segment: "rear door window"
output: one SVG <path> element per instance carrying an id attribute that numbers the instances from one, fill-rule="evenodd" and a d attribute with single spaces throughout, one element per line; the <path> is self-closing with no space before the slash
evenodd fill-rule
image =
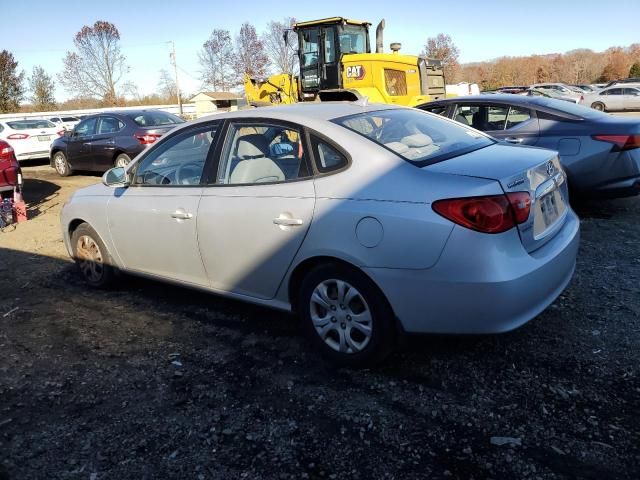
<path id="1" fill-rule="evenodd" d="M 112 117 L 101 117 L 98 129 L 98 134 L 106 134 L 115 133 L 119 131 L 124 127 L 124 123 L 116 118 Z"/>

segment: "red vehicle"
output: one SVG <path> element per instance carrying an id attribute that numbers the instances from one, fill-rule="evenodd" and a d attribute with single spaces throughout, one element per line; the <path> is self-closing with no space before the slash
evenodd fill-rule
<path id="1" fill-rule="evenodd" d="M 0 140 L 0 198 L 12 198 L 14 189 L 22 180 L 21 170 L 13 149 L 7 142 Z"/>

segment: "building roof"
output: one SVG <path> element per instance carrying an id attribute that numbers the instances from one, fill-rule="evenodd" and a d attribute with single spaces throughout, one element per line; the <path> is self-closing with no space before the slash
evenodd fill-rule
<path id="1" fill-rule="evenodd" d="M 240 100 L 242 97 L 238 95 L 231 92 L 209 92 L 203 91 L 195 95 L 190 101 L 194 101 L 194 98 L 201 94 L 205 95 L 209 97 L 213 100 Z"/>

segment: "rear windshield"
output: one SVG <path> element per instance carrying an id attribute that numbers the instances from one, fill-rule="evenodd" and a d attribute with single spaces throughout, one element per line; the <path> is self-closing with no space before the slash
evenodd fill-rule
<path id="1" fill-rule="evenodd" d="M 477 131 L 454 122 L 446 120 L 441 117 L 418 110 L 412 109 L 392 109 L 363 113 L 335 119 L 334 122 L 366 137 L 418 166 L 428 165 L 479 149 L 495 143 L 491 138 Z"/>
<path id="2" fill-rule="evenodd" d="M 606 116 L 608 117 L 608 114 L 602 113 L 588 107 L 570 102 L 550 98 L 538 97 L 535 102 L 538 105 L 544 106 L 574 116 L 584 119 L 593 118 L 598 118 Z"/>
<path id="3" fill-rule="evenodd" d="M 44 119 L 38 120 L 23 120 L 17 121 L 7 122 L 7 125 L 11 128 L 15 130 L 37 129 L 42 128 L 54 128 L 56 125 L 49 121 Z"/>
<path id="4" fill-rule="evenodd" d="M 79 118 L 73 117 L 62 117 L 62 121 L 67 122 L 79 121 Z"/>
<path id="5" fill-rule="evenodd" d="M 185 122 L 180 117 L 164 112 L 145 112 L 141 113 L 127 115 L 134 120 L 137 125 L 144 127 L 173 125 Z"/>

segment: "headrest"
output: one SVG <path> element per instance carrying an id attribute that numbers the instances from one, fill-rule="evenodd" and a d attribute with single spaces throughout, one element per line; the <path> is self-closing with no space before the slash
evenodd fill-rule
<path id="1" fill-rule="evenodd" d="M 268 146 L 265 137 L 260 134 L 250 134 L 244 136 L 239 139 L 237 152 L 237 156 L 242 159 L 251 158 L 263 157 L 267 156 Z"/>
<path id="2" fill-rule="evenodd" d="M 422 147 L 433 144 L 432 138 L 425 134 L 419 133 L 411 135 L 402 138 L 401 143 L 409 147 L 415 148 Z"/>

